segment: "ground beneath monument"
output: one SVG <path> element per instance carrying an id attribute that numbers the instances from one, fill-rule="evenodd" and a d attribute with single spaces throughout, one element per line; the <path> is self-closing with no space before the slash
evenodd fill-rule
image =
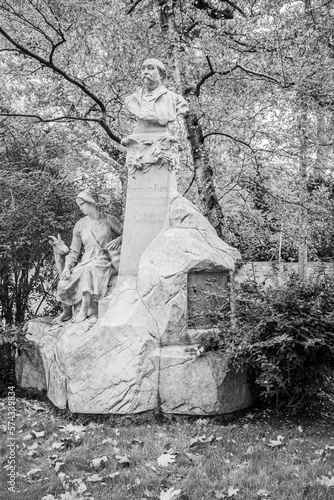
<path id="1" fill-rule="evenodd" d="M 258 409 L 218 418 L 200 418 L 170 417 L 159 421 L 153 414 L 127 417 L 87 416 L 75 417 L 56 410 L 49 402 L 17 398 L 16 405 L 17 452 L 16 457 L 16 500 L 92 499 L 99 500 L 177 499 L 182 500 L 224 499 L 247 500 L 251 499 L 310 500 L 329 500 L 333 498 L 334 452 L 334 404 L 327 400 L 309 407 L 303 418 L 290 416 L 277 417 L 275 412 Z M 2 431 L 1 444 L 2 454 L 5 458 L 8 436 Z M 2 399 L 0 405 L 1 422 L 5 422 L 6 400 Z M 13 494 L 2 489 L 1 500 L 13 499 Z M 2 484 L 6 484 L 6 467 L 2 471 Z"/>

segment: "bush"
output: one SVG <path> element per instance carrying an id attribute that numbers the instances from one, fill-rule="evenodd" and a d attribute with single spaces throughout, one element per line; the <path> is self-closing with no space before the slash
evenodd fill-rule
<path id="1" fill-rule="evenodd" d="M 203 341 L 204 350 L 216 349 L 224 353 L 231 367 L 238 369 L 250 366 L 254 372 L 256 388 L 260 399 L 278 407 L 285 405 L 298 409 L 304 406 L 309 398 L 317 394 L 326 387 L 331 378 L 334 365 L 334 284 L 330 278 L 302 283 L 295 276 L 285 285 L 275 289 L 270 288 L 266 290 L 252 283 L 245 283 L 237 294 L 236 307 L 236 326 L 233 330 L 228 324 L 221 324 L 219 334 Z"/>

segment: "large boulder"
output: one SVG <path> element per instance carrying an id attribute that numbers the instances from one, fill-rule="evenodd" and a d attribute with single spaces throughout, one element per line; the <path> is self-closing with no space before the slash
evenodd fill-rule
<path id="1" fill-rule="evenodd" d="M 227 369 L 220 355 L 213 353 L 197 356 L 196 349 L 188 349 L 191 345 L 195 346 L 200 336 L 196 330 L 187 328 L 187 278 L 190 271 L 232 271 L 239 252 L 222 241 L 208 222 L 190 202 L 174 192 L 171 201 L 165 227 L 141 255 L 138 276 L 121 277 L 112 293 L 106 313 L 93 325 L 89 321 L 58 328 L 56 341 L 43 322 L 43 327 L 35 327 L 41 319 L 28 322 L 28 330 L 35 333 L 35 345 L 44 367 L 48 396 L 59 409 L 68 406 L 72 412 L 126 414 L 140 412 L 156 408 L 160 405 L 163 412 L 207 415 L 230 412 L 249 406 L 252 401 L 246 373 L 236 374 Z M 19 379 L 24 386 L 37 386 L 36 373 L 29 382 L 28 373 L 34 371 L 24 366 L 19 361 Z M 36 333 L 43 330 L 43 335 Z"/>

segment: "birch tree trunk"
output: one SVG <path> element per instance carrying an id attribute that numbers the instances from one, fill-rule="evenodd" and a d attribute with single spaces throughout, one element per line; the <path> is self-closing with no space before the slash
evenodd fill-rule
<path id="1" fill-rule="evenodd" d="M 306 187 L 307 175 L 306 148 L 306 132 L 307 114 L 306 110 L 302 110 L 300 116 L 299 130 L 300 138 L 300 149 L 299 172 L 299 247 L 298 266 L 299 276 L 302 281 L 306 280 L 307 260 L 308 256 L 307 255 L 308 251 L 307 244 L 307 214 L 305 206 L 307 201 L 307 191 Z"/>

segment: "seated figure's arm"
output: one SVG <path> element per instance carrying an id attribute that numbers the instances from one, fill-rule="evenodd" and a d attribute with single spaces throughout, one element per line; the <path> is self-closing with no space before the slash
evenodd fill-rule
<path id="1" fill-rule="evenodd" d="M 182 115 L 188 112 L 189 110 L 188 104 L 182 96 L 178 94 L 176 94 L 176 112 L 177 116 Z"/>
<path id="2" fill-rule="evenodd" d="M 116 249 L 121 245 L 122 241 L 122 237 L 123 227 L 121 223 L 113 216 L 109 216 L 109 220 L 112 231 L 116 233 L 119 237 L 115 239 L 108 243 L 107 248 L 112 250 Z"/>
<path id="3" fill-rule="evenodd" d="M 65 264 L 63 272 L 60 279 L 68 279 L 71 272 L 71 269 L 75 266 L 77 262 L 79 257 L 82 244 L 82 241 L 77 222 L 73 230 L 72 243 L 71 242 L 70 250 L 65 259 Z"/>

